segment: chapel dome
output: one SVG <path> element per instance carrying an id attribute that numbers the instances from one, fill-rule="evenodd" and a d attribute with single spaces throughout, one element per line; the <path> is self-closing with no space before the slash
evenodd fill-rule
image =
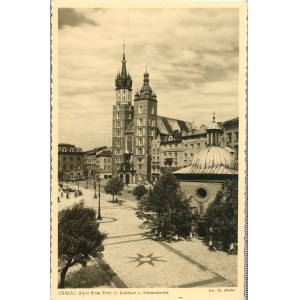
<path id="1" fill-rule="evenodd" d="M 210 146 L 208 147 L 203 149 L 198 152 L 193 159 L 191 165 L 196 168 L 199 169 L 205 169 L 214 167 L 218 167 L 222 166 L 231 169 L 236 169 L 236 163 L 235 159 L 231 153 L 229 152 L 224 148 L 217 146 Z"/>

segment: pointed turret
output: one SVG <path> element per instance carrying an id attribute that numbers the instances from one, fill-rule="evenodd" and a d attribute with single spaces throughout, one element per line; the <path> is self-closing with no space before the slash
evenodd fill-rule
<path id="1" fill-rule="evenodd" d="M 152 90 L 149 84 L 149 73 L 147 71 L 147 65 L 146 68 L 146 72 L 144 74 L 144 79 L 143 81 L 144 83 L 140 91 L 141 96 L 147 96 L 145 95 L 151 96 L 152 94 Z"/>
<path id="2" fill-rule="evenodd" d="M 121 63 L 122 61 L 122 67 L 121 72 L 118 72 L 117 77 L 115 80 L 116 91 L 117 90 L 122 89 L 126 89 L 130 91 L 132 90 L 132 81 L 131 76 L 127 72 L 126 67 L 125 48 L 125 42 L 123 45 L 123 57 Z"/>

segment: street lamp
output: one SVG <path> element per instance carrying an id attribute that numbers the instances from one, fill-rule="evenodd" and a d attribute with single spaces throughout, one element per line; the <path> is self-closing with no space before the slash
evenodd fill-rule
<path id="1" fill-rule="evenodd" d="M 79 193 L 79 187 L 80 173 L 80 167 L 78 167 L 78 171 L 77 176 L 78 174 L 77 179 L 78 191 Z"/>
<path id="2" fill-rule="evenodd" d="M 68 200 L 69 196 L 69 188 L 68 184 L 69 178 L 68 176 L 66 180 L 67 182 L 67 192 L 66 197 Z"/>
<path id="3" fill-rule="evenodd" d="M 98 213 L 97 220 L 102 220 L 100 206 L 100 196 L 101 198 L 100 194 L 100 190 L 101 174 L 101 170 L 99 167 L 99 186 L 98 201 Z"/>
<path id="4" fill-rule="evenodd" d="M 98 198 L 97 197 L 96 192 L 96 173 L 94 176 L 94 191 L 95 189 L 94 199 Z"/>

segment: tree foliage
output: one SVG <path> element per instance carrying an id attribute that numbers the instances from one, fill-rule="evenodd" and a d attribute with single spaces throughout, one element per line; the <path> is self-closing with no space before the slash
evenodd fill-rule
<path id="1" fill-rule="evenodd" d="M 63 180 L 65 181 L 69 181 L 71 176 L 69 175 L 71 174 L 65 173 L 63 175 Z"/>
<path id="2" fill-rule="evenodd" d="M 152 189 L 139 200 L 138 207 L 137 216 L 142 219 L 146 219 L 152 228 L 156 228 L 162 234 L 165 239 L 170 235 L 177 234 L 185 236 L 189 234 L 191 223 L 193 216 L 190 201 L 180 189 L 179 184 L 174 175 L 168 172 L 167 172 L 158 180 Z"/>
<path id="3" fill-rule="evenodd" d="M 58 258 L 66 263 L 61 270 L 60 283 L 59 287 L 64 289 L 65 277 L 67 272 L 70 267 L 78 263 L 85 267 L 91 256 L 99 256 L 104 249 L 102 244 L 107 235 L 98 230 L 99 225 L 96 219 L 96 210 L 84 206 L 84 200 L 79 203 L 76 203 L 72 206 L 60 211 L 58 215 Z"/>
<path id="4" fill-rule="evenodd" d="M 147 188 L 143 185 L 140 184 L 136 186 L 133 191 L 133 195 L 135 196 L 137 200 L 139 200 L 148 192 Z"/>
<path id="5" fill-rule="evenodd" d="M 221 190 L 217 194 L 213 202 L 209 205 L 205 216 L 207 221 L 207 225 L 213 228 L 215 241 L 220 242 L 223 250 L 227 250 L 230 243 L 237 243 L 238 227 L 238 183 L 236 179 L 231 181 L 226 181 L 223 185 Z"/>
<path id="6" fill-rule="evenodd" d="M 108 180 L 108 181 L 105 187 L 105 192 L 112 195 L 113 197 L 113 203 L 114 201 L 114 196 L 119 194 L 123 189 L 124 185 L 123 180 L 119 177 L 115 176 Z"/>
<path id="7" fill-rule="evenodd" d="M 64 178 L 64 172 L 65 171 L 61 170 L 59 171 L 58 172 L 58 180 L 63 180 Z"/>

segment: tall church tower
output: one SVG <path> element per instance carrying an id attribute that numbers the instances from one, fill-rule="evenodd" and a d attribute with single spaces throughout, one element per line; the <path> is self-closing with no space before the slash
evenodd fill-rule
<path id="1" fill-rule="evenodd" d="M 125 48 L 125 44 L 123 44 L 123 52 L 122 67 L 121 72 L 118 72 L 115 81 L 116 101 L 113 107 L 113 113 L 112 136 L 112 171 L 113 175 L 117 175 L 118 169 L 119 167 L 124 161 L 125 141 L 124 132 L 133 118 L 134 112 L 134 108 L 132 105 L 132 80 L 129 74 L 126 69 Z"/>
<path id="2" fill-rule="evenodd" d="M 149 74 L 146 67 L 146 71 L 144 74 L 144 82 L 143 86 L 140 91 L 135 94 L 134 105 L 134 123 L 133 156 L 133 164 L 135 168 L 136 172 L 135 182 L 143 183 L 143 182 L 151 180 L 151 143 L 157 134 L 157 101 L 156 94 L 152 90 L 149 84 Z"/>

